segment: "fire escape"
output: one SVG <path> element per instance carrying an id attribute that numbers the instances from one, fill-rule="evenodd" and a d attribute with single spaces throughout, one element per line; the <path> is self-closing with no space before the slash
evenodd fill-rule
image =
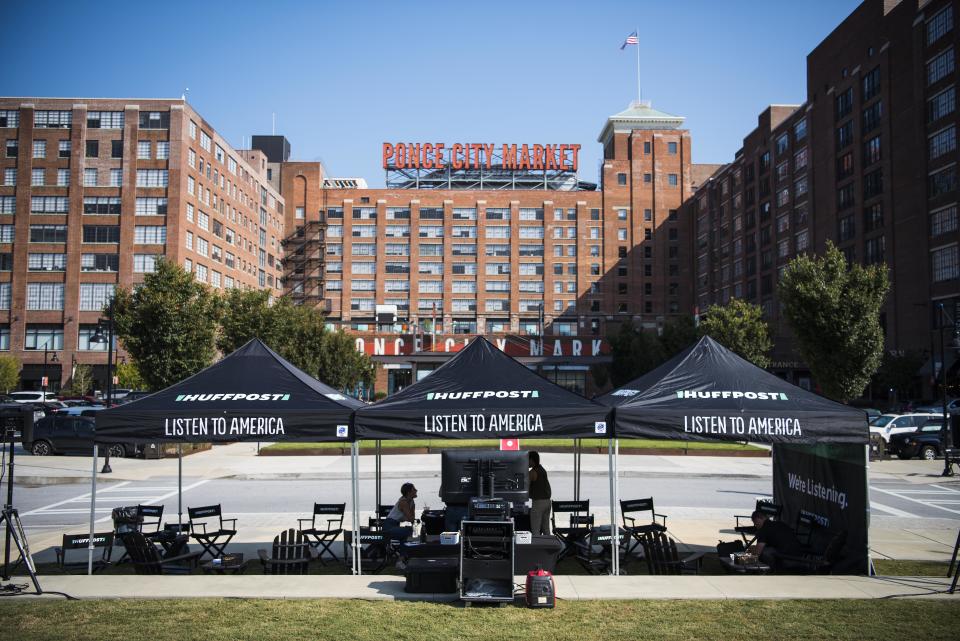
<path id="1" fill-rule="evenodd" d="M 324 221 L 314 220 L 297 227 L 295 233 L 284 239 L 282 243 L 285 250 L 285 256 L 283 264 L 284 272 L 284 294 L 290 296 L 295 303 L 321 308 L 321 311 L 328 312 L 323 292 L 324 258 L 325 254 Z"/>

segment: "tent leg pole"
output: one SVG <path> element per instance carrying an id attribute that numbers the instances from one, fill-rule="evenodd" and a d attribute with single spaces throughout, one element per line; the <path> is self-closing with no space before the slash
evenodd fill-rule
<path id="1" fill-rule="evenodd" d="M 353 508 L 353 535 L 352 548 L 353 570 L 354 575 L 361 576 L 362 570 L 360 563 L 359 526 L 359 505 L 358 476 L 358 453 L 359 443 L 355 441 L 352 445 L 351 464 Z"/>
<path id="2" fill-rule="evenodd" d="M 614 477 L 613 452 L 613 440 L 611 437 L 608 441 L 608 474 L 610 501 L 611 537 L 613 534 L 613 527 L 615 523 L 614 504 L 614 485 L 613 481 Z M 611 538 L 610 546 L 611 554 L 611 573 L 616 576 L 617 547 L 615 540 Z"/>
<path id="3" fill-rule="evenodd" d="M 95 515 L 96 495 L 97 475 L 98 447 L 95 443 L 93 447 L 92 480 L 90 508 L 88 551 L 88 576 L 93 574 L 93 564 L 95 529 Z M 10 481 L 12 484 L 13 480 L 11 477 Z"/>
<path id="4" fill-rule="evenodd" d="M 869 530 L 871 519 L 871 512 L 869 508 L 871 504 L 869 479 L 870 457 L 870 445 L 868 444 L 864 447 L 865 465 L 865 472 L 864 479 L 866 490 L 865 494 L 866 498 L 867 508 L 866 514 L 867 520 L 865 532 L 867 559 L 867 576 L 875 576 L 876 574 L 870 550 L 870 541 Z"/>
<path id="5" fill-rule="evenodd" d="M 575 438 L 573 441 L 573 496 L 575 501 L 579 499 L 578 491 L 577 474 L 577 453 L 578 439 Z"/>
<path id="6" fill-rule="evenodd" d="M 614 469 L 613 481 L 614 499 L 611 512 L 612 516 L 612 540 L 611 544 L 612 548 L 616 550 L 614 556 L 616 571 L 618 577 L 620 573 L 619 548 L 620 550 L 619 537 L 619 526 L 617 518 L 617 514 L 619 503 L 619 473 L 618 469 L 619 459 L 619 439 L 614 439 L 614 455 L 613 459 Z"/>
<path id="7" fill-rule="evenodd" d="M 381 449 L 382 441 L 377 439 L 376 446 L 376 468 L 375 472 L 376 482 L 376 492 L 375 513 L 379 516 L 379 507 L 382 501 L 382 453 Z"/>
<path id="8" fill-rule="evenodd" d="M 182 533 L 182 444 L 178 443 L 177 445 L 178 461 L 178 533 Z"/>

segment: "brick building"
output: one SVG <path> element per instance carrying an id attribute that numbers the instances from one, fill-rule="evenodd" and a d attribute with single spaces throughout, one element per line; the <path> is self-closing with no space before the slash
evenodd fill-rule
<path id="1" fill-rule="evenodd" d="M 23 362 L 22 387 L 39 389 L 45 369 L 52 391 L 69 382 L 75 365 L 92 365 L 99 390 L 106 381 L 106 345 L 89 342 L 115 287 L 132 287 L 152 270 L 159 255 L 194 271 L 197 279 L 215 288 L 256 287 L 280 291 L 284 211 L 282 197 L 269 184 L 260 166 L 263 153 L 234 151 L 185 100 L 0 98 L 0 136 L 5 139 L 0 161 L 0 346 Z"/>
<path id="2" fill-rule="evenodd" d="M 444 362 L 444 353 L 461 348 L 465 337 L 478 334 L 501 339 L 511 352 L 560 383 L 581 392 L 592 390 L 587 372 L 591 364 L 610 359 L 602 337 L 625 319 L 652 329 L 662 325 L 668 317 L 691 312 L 690 288 L 684 286 L 690 258 L 683 251 L 684 222 L 676 213 L 698 178 L 713 171 L 692 165 L 689 132 L 680 128 L 684 119 L 664 113 L 643 102 L 607 119 L 598 139 L 604 148 L 600 187 L 578 180 L 574 146 L 529 146 L 532 157 L 556 157 L 558 166 L 530 169 L 513 167 L 511 153 L 523 154 L 507 145 L 385 145 L 383 152 L 401 159 L 386 163 L 387 189 L 345 188 L 316 162 L 282 162 L 281 189 L 286 205 L 285 293 L 325 311 L 333 325 L 356 332 L 359 346 L 384 365 L 376 388 L 392 392 Z M 472 153 L 478 162 L 465 166 Z"/>
<path id="3" fill-rule="evenodd" d="M 776 335 L 773 370 L 799 384 L 810 384 L 808 370 L 796 354 L 776 301 L 776 285 L 785 262 L 800 252 L 822 253 L 829 239 L 853 262 L 887 264 L 893 285 L 882 315 L 888 350 L 920 350 L 939 358 L 935 340 L 939 327 L 937 303 L 947 301 L 951 325 L 960 299 L 956 209 L 957 187 L 955 28 L 956 1 L 866 0 L 807 56 L 807 101 L 800 106 L 770 106 L 760 115 L 757 129 L 749 133 L 734 159 L 704 183 L 684 209 L 695 223 L 696 293 L 699 308 L 737 296 L 762 305 Z"/>

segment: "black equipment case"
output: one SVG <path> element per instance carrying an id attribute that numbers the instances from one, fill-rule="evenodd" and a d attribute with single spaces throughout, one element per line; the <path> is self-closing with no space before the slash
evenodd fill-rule
<path id="1" fill-rule="evenodd" d="M 410 593 L 457 593 L 457 581 L 459 569 L 459 558 L 410 558 L 405 571 L 406 580 L 404 591 Z"/>

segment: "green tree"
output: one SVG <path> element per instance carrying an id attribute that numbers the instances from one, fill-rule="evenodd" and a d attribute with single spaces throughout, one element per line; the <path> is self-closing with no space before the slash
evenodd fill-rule
<path id="1" fill-rule="evenodd" d="M 75 396 L 83 396 L 92 388 L 94 383 L 92 368 L 90 365 L 79 364 L 75 366 L 68 385 L 64 391 Z"/>
<path id="2" fill-rule="evenodd" d="M 16 389 L 19 387 L 21 364 L 17 358 L 11 355 L 0 355 L 0 387 L 5 393 Z"/>
<path id="3" fill-rule="evenodd" d="M 122 362 L 116 365 L 115 371 L 118 381 L 118 387 L 136 390 L 143 390 L 147 389 L 147 385 L 140 373 L 137 365 L 133 362 Z"/>
<path id="4" fill-rule="evenodd" d="M 699 329 L 702 334 L 707 335 L 748 361 L 759 367 L 764 368 L 770 364 L 769 353 L 772 348 L 772 344 L 767 323 L 763 320 L 761 307 L 733 297 L 726 305 L 712 305 L 706 311 L 705 317 L 701 322 Z"/>
<path id="5" fill-rule="evenodd" d="M 889 285 L 886 265 L 848 265 L 844 255 L 828 240 L 826 254 L 822 257 L 798 256 L 789 263 L 779 286 L 779 298 L 784 306 L 785 315 L 797 339 L 799 350 L 825 395 L 845 402 L 860 395 L 880 363 L 884 340 L 880 320 L 880 313 Z"/>
<path id="6" fill-rule="evenodd" d="M 121 289 L 116 292 L 115 316 L 117 332 L 128 352 L 138 364 L 143 380 L 150 389 L 157 390 L 167 387 L 201 370 L 212 362 L 215 354 L 215 339 L 220 309 L 219 298 L 209 289 L 195 280 L 192 274 L 167 260 L 159 260 L 153 273 L 147 275 L 142 285 L 133 291 Z"/>
<path id="7" fill-rule="evenodd" d="M 284 353 L 292 323 L 295 315 L 291 314 L 291 304 L 287 298 L 282 298 L 271 305 L 270 292 L 266 290 L 252 290 L 230 289 L 222 296 L 223 308 L 217 340 L 217 349 L 224 354 L 229 354 L 254 338 L 258 338 L 279 353 Z"/>
<path id="8" fill-rule="evenodd" d="M 613 356 L 610 368 L 610 379 L 614 387 L 618 387 L 648 372 L 664 362 L 663 348 L 658 338 L 651 332 L 638 329 L 631 323 L 624 323 L 612 337 L 608 338 Z"/>
<path id="9" fill-rule="evenodd" d="M 660 340 L 665 358 L 669 359 L 696 342 L 700 336 L 699 330 L 691 316 L 683 315 L 670 320 L 666 323 L 660 336 Z"/>
<path id="10" fill-rule="evenodd" d="M 917 372 L 927 359 L 923 352 L 915 350 L 906 350 L 901 352 L 893 352 L 885 351 L 882 358 L 881 363 L 875 374 L 875 381 L 882 389 L 885 398 L 888 390 L 894 390 L 897 399 L 909 398 L 912 389 L 916 383 L 918 377 Z"/>

